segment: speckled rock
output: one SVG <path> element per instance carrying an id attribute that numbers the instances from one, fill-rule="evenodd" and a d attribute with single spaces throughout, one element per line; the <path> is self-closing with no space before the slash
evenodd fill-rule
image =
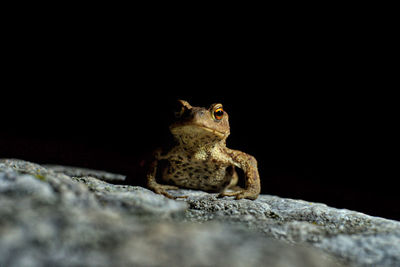
<path id="1" fill-rule="evenodd" d="M 171 194 L 189 196 L 185 200 L 190 206 L 186 214 L 186 220 L 195 222 L 218 221 L 246 228 L 264 234 L 265 236 L 295 244 L 308 244 L 331 254 L 354 266 L 400 266 L 400 222 L 366 215 L 361 213 L 344 209 L 335 209 L 324 204 L 314 203 L 298 200 L 280 198 L 275 196 L 261 195 L 256 201 L 246 200 L 233 201 L 230 197 L 218 198 L 216 194 L 211 194 L 199 191 L 180 190 L 178 191 L 170 191 Z"/>
<path id="2" fill-rule="evenodd" d="M 35 266 L 258 266 L 342 266 L 333 258 L 308 247 L 288 245 L 283 242 L 262 236 L 244 229 L 216 222 L 208 222 L 200 224 L 186 221 L 185 216 L 189 203 L 171 200 L 140 187 L 109 184 L 93 177 L 70 177 L 66 174 L 45 168 L 39 165 L 19 160 L 0 160 L 0 266 L 14 267 Z"/>
<path id="3" fill-rule="evenodd" d="M 171 217 L 176 217 L 181 218 L 183 217 L 188 206 L 187 203 L 175 201 L 164 197 L 160 195 L 155 195 L 152 191 L 138 186 L 116 185 L 104 182 L 92 177 L 82 177 L 78 178 L 73 178 L 74 180 L 85 184 L 88 188 L 96 197 L 101 204 L 114 210 L 118 210 L 125 213 L 140 215 L 142 219 L 146 215 L 152 217 L 157 216 L 157 219 Z"/>
<path id="4" fill-rule="evenodd" d="M 126 175 L 116 174 L 104 171 L 88 169 L 86 168 L 81 168 L 69 166 L 55 165 L 54 165 L 47 164 L 42 166 L 46 168 L 53 171 L 56 173 L 61 173 L 67 175 L 71 177 L 92 177 L 109 182 L 120 182 L 126 180 Z"/>
<path id="5" fill-rule="evenodd" d="M 54 169 L 19 160 L 0 160 L 0 266 L 236 266 L 400 266 L 400 223 L 351 211 L 334 209 L 322 204 L 262 195 L 256 201 L 246 200 L 236 201 L 229 197 L 217 198 L 215 194 L 189 190 L 169 191 L 173 194 L 188 195 L 187 199 L 171 200 L 140 187 L 110 184 L 95 178 L 93 174 L 74 171 L 72 167 Z"/>
<path id="6" fill-rule="evenodd" d="M 186 203 L 174 201 L 155 194 L 151 191 L 144 188 L 120 185 L 112 185 L 92 177 L 69 177 L 68 175 L 48 169 L 36 164 L 20 160 L 0 160 L 0 171 L 3 171 L 3 177 L 14 177 L 11 179 L 4 179 L 12 188 L 16 192 L 20 192 L 21 187 L 32 191 L 32 197 L 35 201 L 37 196 L 41 194 L 42 187 L 48 191 L 52 191 L 57 199 L 56 205 L 60 200 L 64 206 L 78 206 L 82 205 L 87 208 L 93 208 L 109 209 L 113 211 L 123 208 L 124 212 L 135 212 L 143 216 L 154 216 L 161 218 L 183 214 L 187 207 Z"/>

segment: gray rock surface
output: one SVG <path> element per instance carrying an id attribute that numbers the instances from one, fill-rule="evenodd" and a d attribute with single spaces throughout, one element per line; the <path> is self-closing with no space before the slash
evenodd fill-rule
<path id="1" fill-rule="evenodd" d="M 189 190 L 169 191 L 173 194 L 188 195 L 187 199 L 171 200 L 140 187 L 110 184 L 99 179 L 108 180 L 95 171 L 84 171 L 70 167 L 46 167 L 20 160 L 0 160 L 0 266 L 194 266 L 392 266 L 400 266 L 400 223 L 352 211 L 335 209 L 322 204 L 262 195 L 256 201 L 244 200 L 236 201 L 229 197 L 217 198 L 215 194 Z"/>
<path id="2" fill-rule="evenodd" d="M 67 175 L 71 177 L 86 177 L 88 176 L 96 178 L 102 180 L 110 182 L 114 182 L 123 181 L 127 178 L 126 177 L 125 175 L 111 173 L 109 172 L 84 168 L 72 167 L 70 166 L 54 165 L 47 164 L 42 166 L 46 168 L 53 171 L 57 173 L 61 173 Z"/>
<path id="3" fill-rule="evenodd" d="M 233 201 L 227 198 L 218 199 L 216 194 L 210 194 L 199 191 L 181 190 L 172 194 L 188 195 L 187 202 L 190 206 L 186 215 L 187 220 L 199 222 L 210 221 L 218 221 L 247 228 L 271 238 L 294 244 L 307 244 L 322 250 L 341 259 L 352 266 L 400 266 L 400 222 L 366 215 L 361 213 L 344 209 L 337 209 L 329 207 L 325 204 L 313 203 L 300 200 L 285 199 L 274 196 L 262 195 L 255 201 L 245 200 Z"/>

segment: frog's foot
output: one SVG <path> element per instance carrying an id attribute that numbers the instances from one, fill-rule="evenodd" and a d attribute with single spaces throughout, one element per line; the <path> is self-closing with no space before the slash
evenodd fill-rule
<path id="1" fill-rule="evenodd" d="M 242 199 L 244 198 L 253 200 L 257 198 L 259 194 L 258 193 L 251 190 L 248 190 L 241 188 L 233 192 L 225 192 L 227 191 L 222 192 L 218 195 L 219 199 L 220 197 L 229 196 L 234 196 L 236 200 Z"/>
<path id="2" fill-rule="evenodd" d="M 235 192 L 237 191 L 241 191 L 245 190 L 241 187 L 236 185 L 234 186 L 226 188 L 228 189 Z"/>
<path id="3" fill-rule="evenodd" d="M 153 189 L 155 193 L 164 195 L 166 197 L 172 199 L 182 198 L 186 198 L 189 196 L 174 196 L 168 193 L 167 190 L 178 190 L 179 188 L 180 187 L 169 185 L 164 185 L 158 184 L 151 189 Z"/>

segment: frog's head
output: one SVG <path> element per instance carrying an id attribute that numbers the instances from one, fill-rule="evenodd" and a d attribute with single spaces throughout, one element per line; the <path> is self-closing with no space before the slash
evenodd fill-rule
<path id="1" fill-rule="evenodd" d="M 175 115 L 176 119 L 170 126 L 170 131 L 176 138 L 187 142 L 191 139 L 195 139 L 196 143 L 199 139 L 201 143 L 210 143 L 225 140 L 230 134 L 228 115 L 223 109 L 222 104 L 212 104 L 209 108 L 197 107 L 193 107 L 186 101 L 182 100 L 178 100 L 178 106 Z"/>

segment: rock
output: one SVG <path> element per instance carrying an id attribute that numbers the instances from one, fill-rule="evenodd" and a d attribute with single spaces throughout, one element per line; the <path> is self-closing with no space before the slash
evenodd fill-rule
<path id="1" fill-rule="evenodd" d="M 108 209 L 112 211 L 120 210 L 134 212 L 144 216 L 151 216 L 159 218 L 182 215 L 186 211 L 187 204 L 162 197 L 145 188 L 120 185 L 112 185 L 92 177 L 70 177 L 64 174 L 55 172 L 39 165 L 20 160 L 0 160 L 0 171 L 3 170 L 5 175 L 3 180 L 7 181 L 13 185 L 12 191 L 20 192 L 22 187 L 31 189 L 32 193 L 29 199 L 35 201 L 37 197 L 45 187 L 55 192 L 56 200 L 55 205 L 60 205 L 59 208 L 65 208 L 81 206 L 93 209 Z M 33 180 L 36 186 L 31 185 Z"/>
<path id="2" fill-rule="evenodd" d="M 210 194 L 200 191 L 180 190 L 169 192 L 175 195 L 187 195 L 186 202 L 191 206 L 186 214 L 187 220 L 194 222 L 217 221 L 243 227 L 262 233 L 268 237 L 294 244 L 306 244 L 319 248 L 353 266 L 400 266 L 400 222 L 366 215 L 361 213 L 344 209 L 337 209 L 329 207 L 325 204 L 313 203 L 300 200 L 285 199 L 274 196 L 262 195 L 255 201 L 247 200 L 233 201 L 230 197 L 217 198 L 217 194 Z"/>
<path id="3" fill-rule="evenodd" d="M 92 177 L 109 182 L 121 182 L 125 180 L 126 178 L 126 175 L 116 174 L 104 171 L 88 169 L 86 168 L 81 168 L 68 166 L 54 165 L 47 164 L 42 166 L 57 173 L 61 173 L 67 175 L 71 177 L 88 177 L 86 176 Z"/>
<path id="4" fill-rule="evenodd" d="M 93 177 L 96 171 L 83 172 L 80 168 L 46 167 L 20 160 L 0 160 L 0 266 L 260 266 L 393 266 L 400 266 L 400 223 L 352 211 L 335 209 L 322 204 L 262 195 L 256 201 L 246 200 L 236 201 L 229 197 L 219 198 L 214 194 L 190 190 L 169 191 L 173 194 L 189 197 L 175 202 L 142 187 L 111 184 Z M 96 174 L 101 180 L 106 175 Z"/>
<path id="5" fill-rule="evenodd" d="M 132 214 L 144 216 L 148 216 L 152 217 L 157 216 L 157 218 L 178 217 L 182 218 L 188 206 L 186 203 L 172 200 L 159 195 L 155 195 L 152 191 L 138 186 L 115 185 L 104 182 L 92 177 L 83 177 L 79 178 L 72 178 L 79 182 L 84 183 L 103 205 L 114 210 L 118 210 L 122 212 Z"/>

